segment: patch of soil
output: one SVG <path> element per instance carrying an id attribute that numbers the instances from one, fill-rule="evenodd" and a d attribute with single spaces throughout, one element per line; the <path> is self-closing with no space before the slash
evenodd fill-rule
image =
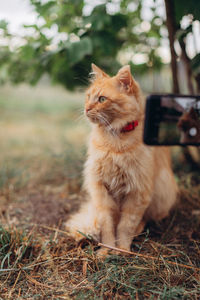
<path id="1" fill-rule="evenodd" d="M 38 231 L 44 231 L 45 226 L 52 227 L 57 227 L 61 228 L 63 223 L 67 220 L 72 213 L 77 210 L 80 204 L 84 199 L 84 195 L 81 193 L 67 195 L 62 191 L 57 191 L 53 190 L 47 191 L 44 189 L 38 190 L 30 191 L 25 195 L 18 195 L 17 201 L 10 201 L 7 206 L 1 207 L 1 215 L 0 219 L 3 224 L 15 225 L 18 227 L 26 227 L 26 228 L 35 224 L 38 225 Z M 42 225 L 44 227 L 42 230 Z"/>

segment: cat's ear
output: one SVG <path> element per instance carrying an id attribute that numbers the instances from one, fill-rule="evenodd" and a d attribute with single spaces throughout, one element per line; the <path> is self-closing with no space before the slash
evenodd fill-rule
<path id="1" fill-rule="evenodd" d="M 92 73 L 90 74 L 92 74 L 94 79 L 106 77 L 109 78 L 109 75 L 108 75 L 102 70 L 94 64 L 92 63 L 91 65 L 92 69 Z"/>
<path id="2" fill-rule="evenodd" d="M 189 112 L 190 117 L 194 119 L 194 120 L 198 120 L 198 116 L 193 107 L 192 107 Z"/>
<path id="3" fill-rule="evenodd" d="M 125 66 L 121 68 L 118 72 L 116 76 L 116 78 L 118 82 L 119 86 L 123 88 L 125 92 L 127 92 L 129 94 L 138 94 L 139 90 L 139 87 L 137 83 L 133 78 L 131 72 L 130 66 L 129 65 L 125 65 Z"/>

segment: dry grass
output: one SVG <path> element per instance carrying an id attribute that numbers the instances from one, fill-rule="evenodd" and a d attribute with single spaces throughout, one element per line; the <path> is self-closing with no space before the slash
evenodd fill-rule
<path id="1" fill-rule="evenodd" d="M 87 124 L 83 121 L 78 121 L 82 103 L 82 95 L 70 95 L 61 90 L 42 87 L 32 90 L 26 87 L 14 88 L 5 87 L 0 90 L 0 110 L 1 114 L 0 127 L 1 148 L 0 167 L 0 205 L 1 219 L 0 236 L 0 299 L 160 299 L 200 299 L 200 174 L 191 171 L 188 166 L 183 164 L 183 158 L 176 147 L 174 151 L 174 163 L 177 179 L 181 188 L 181 199 L 178 206 L 169 217 L 161 222 L 148 224 L 143 234 L 134 240 L 132 247 L 133 254 L 122 253 L 118 256 L 112 252 L 104 259 L 97 258 L 96 250 L 99 246 L 95 241 L 85 238 L 78 244 L 66 234 L 62 226 L 67 217 L 78 205 L 84 195 L 80 192 L 82 167 L 85 156 L 85 145 L 88 129 Z"/>

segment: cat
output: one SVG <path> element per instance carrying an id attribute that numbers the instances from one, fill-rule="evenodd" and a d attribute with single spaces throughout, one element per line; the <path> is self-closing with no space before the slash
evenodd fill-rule
<path id="1" fill-rule="evenodd" d="M 192 106 L 189 111 L 184 113 L 179 119 L 177 126 L 181 132 L 180 142 L 183 143 L 200 143 L 200 119 L 197 113 Z"/>
<path id="2" fill-rule="evenodd" d="M 151 219 L 160 220 L 168 215 L 177 198 L 178 188 L 172 172 L 169 151 L 164 147 L 154 147 L 146 146 L 143 142 L 143 127 L 145 102 L 138 84 L 132 76 L 129 65 L 123 66 L 113 78 L 108 75 L 96 65 L 92 64 L 94 78 L 86 92 L 85 113 L 92 126 L 92 131 L 89 139 L 88 156 L 84 170 L 84 187 L 88 194 L 88 200 L 81 208 L 79 212 L 72 216 L 66 225 L 69 232 L 77 239 L 83 237 L 82 233 L 93 236 L 99 241 L 112 247 L 117 247 L 122 249 L 129 250 L 134 237 L 142 232 L 147 221 Z"/>

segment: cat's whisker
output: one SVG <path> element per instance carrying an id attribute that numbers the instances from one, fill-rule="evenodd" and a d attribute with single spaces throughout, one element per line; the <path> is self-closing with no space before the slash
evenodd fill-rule
<path id="1" fill-rule="evenodd" d="M 85 112 L 83 108 L 78 108 L 76 111 L 77 118 L 76 116 L 75 121 L 78 122 L 85 120 Z"/>
<path id="2" fill-rule="evenodd" d="M 108 126 L 109 131 L 112 131 L 112 126 L 111 125 L 105 117 L 101 115 L 100 118 L 102 122 L 106 125 L 107 128 Z"/>
<path id="3" fill-rule="evenodd" d="M 79 108 L 76 110 L 77 114 L 84 114 L 84 110 L 81 106 L 81 108 Z"/>
<path id="4" fill-rule="evenodd" d="M 108 128 L 110 133 L 114 136 L 117 137 L 118 136 L 116 130 L 115 130 L 107 119 L 105 114 L 102 112 L 100 116 L 101 118 L 101 119 Z"/>
<path id="5" fill-rule="evenodd" d="M 77 122 L 83 121 L 85 119 L 85 115 L 83 113 L 78 116 L 77 117 L 75 120 Z"/>

